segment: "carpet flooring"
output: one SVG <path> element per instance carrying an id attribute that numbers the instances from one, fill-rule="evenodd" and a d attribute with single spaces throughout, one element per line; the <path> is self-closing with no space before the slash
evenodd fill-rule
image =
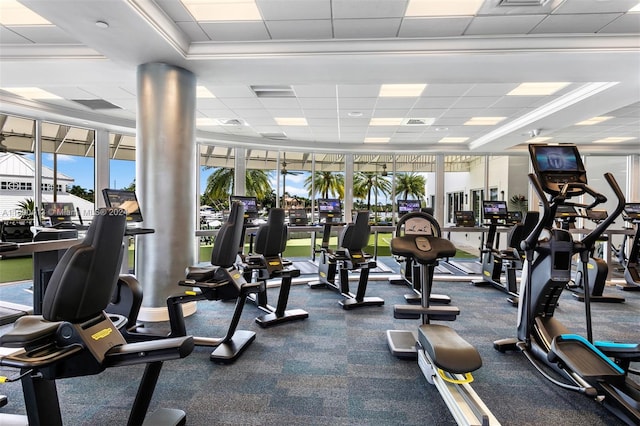
<path id="1" fill-rule="evenodd" d="M 408 287 L 371 279 L 367 295 L 384 297 L 385 306 L 343 310 L 339 304 L 340 294 L 328 289 L 312 289 L 303 284 L 292 286 L 289 308 L 302 308 L 309 312 L 309 319 L 262 329 L 253 320 L 261 312 L 249 303 L 245 308 L 238 328 L 257 332 L 256 340 L 235 363 L 228 365 L 213 364 L 208 358 L 212 348 L 198 347 L 185 359 L 165 363 L 152 403 L 152 410 L 159 407 L 181 408 L 187 412 L 187 423 L 194 425 L 448 425 L 456 424 L 435 387 L 427 383 L 415 361 L 397 359 L 390 354 L 386 344 L 385 329 L 413 330 L 419 325 L 417 320 L 393 319 L 393 304 L 403 304 Z M 500 422 L 505 425 L 617 425 L 623 423 L 598 403 L 578 394 L 556 387 L 539 375 L 520 353 L 499 353 L 493 349 L 493 340 L 514 336 L 517 310 L 506 302 L 506 295 L 491 287 L 475 287 L 465 282 L 436 282 L 433 292 L 449 294 L 462 313 L 456 321 L 447 323 L 480 351 L 484 366 L 475 373 L 473 387 Z M 99 375 L 57 381 L 63 418 L 67 425 L 108 425 L 125 424 L 130 406 L 143 370 L 141 366 L 110 368 Z M 625 293 L 626 304 L 593 304 L 594 336 L 598 339 L 636 341 L 640 339 L 640 293 Z M 228 302 L 198 302 L 197 312 L 186 319 L 188 333 L 201 336 L 223 336 L 235 305 Z M 576 333 L 584 333 L 583 305 L 564 292 L 556 316 Z M 9 403 L 0 412 L 25 414 L 20 382 L 4 384 L 0 392 L 9 396 Z M 0 287 L 0 299 L 29 304 L 28 282 L 19 285 Z M 268 288 L 270 302 L 275 303 L 279 288 Z M 3 367 L 0 374 L 16 376 L 17 371 Z M 614 288 L 607 288 L 608 292 L 623 294 Z M 1 333 L 10 326 L 0 327 Z"/>

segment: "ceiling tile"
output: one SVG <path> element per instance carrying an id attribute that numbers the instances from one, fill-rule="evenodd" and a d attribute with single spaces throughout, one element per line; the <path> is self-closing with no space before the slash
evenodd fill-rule
<path id="1" fill-rule="evenodd" d="M 21 36 L 37 44 L 80 44 L 78 40 L 74 38 L 59 28 L 54 26 L 21 26 L 17 27 L 7 27 L 17 33 Z M 7 43 L 3 39 L 1 43 Z M 1 34 L 4 36 L 4 32 Z"/>
<path id="2" fill-rule="evenodd" d="M 264 40 L 269 40 L 270 38 L 263 21 L 245 21 L 241 22 L 204 22 L 200 24 L 203 30 L 212 41 L 241 41 Z"/>
<path id="3" fill-rule="evenodd" d="M 203 30 L 198 23 L 194 22 L 178 22 L 177 24 L 179 27 L 187 36 L 192 42 L 203 42 L 210 41 L 209 37 Z"/>
<path id="4" fill-rule="evenodd" d="M 302 20 L 325 19 L 329 20 L 331 17 L 331 4 L 330 0 L 256 0 L 257 4 L 262 16 L 265 21 L 280 20 Z"/>
<path id="5" fill-rule="evenodd" d="M 0 25 L 0 44 L 29 44 L 33 43 L 32 41 L 11 30 L 4 26 Z"/>
<path id="6" fill-rule="evenodd" d="M 534 34 L 567 33 L 595 33 L 620 16 L 620 14 L 605 13 L 601 14 L 582 14 L 578 17 L 574 15 L 549 15 L 537 26 L 529 33 Z"/>
<path id="7" fill-rule="evenodd" d="M 407 6 L 408 0 L 396 0 L 392 1 L 386 0 L 332 0 L 333 19 L 361 18 L 382 18 L 403 17 Z"/>
<path id="8" fill-rule="evenodd" d="M 623 33 L 636 34 L 640 33 L 640 13 L 628 13 L 614 20 L 602 28 L 598 33 Z"/>
<path id="9" fill-rule="evenodd" d="M 284 21 L 266 21 L 265 24 L 272 39 L 310 40 L 317 39 L 331 39 L 333 35 L 331 20 L 327 19 L 325 20 L 306 20 Z"/>
<path id="10" fill-rule="evenodd" d="M 552 12 L 555 14 L 579 14 L 602 13 L 607 13 L 616 12 L 625 13 L 634 6 L 638 4 L 638 0 L 565 0 Z"/>
<path id="11" fill-rule="evenodd" d="M 466 35 L 488 35 L 511 34 L 527 34 L 544 19 L 546 15 L 521 15 L 517 16 L 484 16 L 474 18 L 464 33 Z"/>
<path id="12" fill-rule="evenodd" d="M 437 37 L 458 36 L 462 35 L 472 19 L 471 17 L 435 17 L 431 18 L 403 18 L 398 37 Z"/>
<path id="13" fill-rule="evenodd" d="M 336 85 L 317 85 L 294 85 L 293 90 L 298 98 L 306 97 L 327 98 L 335 98 L 336 94 Z"/>
<path id="14" fill-rule="evenodd" d="M 385 38 L 396 37 L 401 20 L 400 18 L 389 18 L 387 19 L 342 19 L 334 20 L 334 34 L 335 38 Z"/>

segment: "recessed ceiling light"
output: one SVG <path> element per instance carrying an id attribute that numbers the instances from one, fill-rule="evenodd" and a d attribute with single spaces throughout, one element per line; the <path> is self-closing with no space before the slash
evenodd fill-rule
<path id="1" fill-rule="evenodd" d="M 365 143 L 384 143 L 389 142 L 390 138 L 388 137 L 366 137 L 364 140 Z"/>
<path id="2" fill-rule="evenodd" d="M 236 0 L 232 1 L 226 0 L 210 0 L 206 1 L 198 0 L 181 0 L 184 5 L 196 21 L 261 21 L 262 17 L 254 0 Z"/>
<path id="3" fill-rule="evenodd" d="M 36 87 L 11 87 L 9 88 L 3 88 L 1 89 L 15 94 L 22 97 L 30 99 L 62 99 L 61 97 Z"/>
<path id="4" fill-rule="evenodd" d="M 463 124 L 465 125 L 482 125 L 486 126 L 490 125 L 494 125 L 506 119 L 506 117 L 473 117 Z"/>
<path id="5" fill-rule="evenodd" d="M 350 117 L 362 117 L 363 115 L 363 113 L 359 111 L 353 111 L 346 114 Z"/>
<path id="6" fill-rule="evenodd" d="M 635 139 L 635 137 L 608 137 L 600 139 L 594 141 L 594 143 L 617 143 L 629 141 Z"/>
<path id="7" fill-rule="evenodd" d="M 522 83 L 514 89 L 507 94 L 507 96 L 545 96 L 550 95 L 565 87 L 571 83 L 565 82 L 529 82 L 527 83 Z"/>
<path id="8" fill-rule="evenodd" d="M 405 13 L 405 16 L 454 16 L 459 15 L 468 16 L 475 15 L 478 10 L 484 1 L 485 0 L 410 0 Z"/>
<path id="9" fill-rule="evenodd" d="M 52 25 L 50 22 L 21 4 L 14 0 L 2 0 L 0 3 L 0 23 L 6 26 L 29 25 Z"/>
<path id="10" fill-rule="evenodd" d="M 437 127 L 436 126 L 435 131 L 440 132 L 447 131 L 449 130 L 448 127 Z"/>
<path id="11" fill-rule="evenodd" d="M 465 142 L 470 138 L 466 137 L 444 137 L 437 142 L 442 143 L 461 143 Z"/>
<path id="12" fill-rule="evenodd" d="M 403 118 L 393 118 L 383 117 L 379 117 L 377 118 L 371 118 L 369 125 L 372 126 L 397 126 L 401 125 Z"/>
<path id="13" fill-rule="evenodd" d="M 199 98 L 215 98 L 215 95 L 208 90 L 205 86 L 197 86 L 196 89 L 196 97 Z"/>
<path id="14" fill-rule="evenodd" d="M 277 124 L 283 126 L 307 126 L 308 124 L 305 117 L 276 117 L 274 118 Z"/>
<path id="15" fill-rule="evenodd" d="M 98 28 L 105 29 L 109 28 L 109 24 L 107 22 L 98 20 L 100 21 L 96 21 L 95 24 Z"/>
<path id="16" fill-rule="evenodd" d="M 427 86 L 426 84 L 382 84 L 380 90 L 379 97 L 419 97 Z"/>
<path id="17" fill-rule="evenodd" d="M 631 8 L 628 12 L 637 13 L 635 12 L 640 12 L 640 3 L 638 3 L 638 4 Z"/>
<path id="18" fill-rule="evenodd" d="M 614 117 L 612 116 L 600 116 L 596 117 L 593 117 L 589 119 L 576 123 L 576 125 L 592 125 L 600 123 L 610 119 Z"/>

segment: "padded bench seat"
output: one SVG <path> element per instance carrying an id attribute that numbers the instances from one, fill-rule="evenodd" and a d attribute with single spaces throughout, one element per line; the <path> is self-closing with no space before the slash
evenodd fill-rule
<path id="1" fill-rule="evenodd" d="M 474 371 L 478 369 L 482 366 L 482 361 L 477 349 L 459 336 L 456 331 L 444 325 L 430 324 L 424 324 L 419 327 L 418 340 L 435 365 L 445 371 L 457 374 L 462 374 Z"/>

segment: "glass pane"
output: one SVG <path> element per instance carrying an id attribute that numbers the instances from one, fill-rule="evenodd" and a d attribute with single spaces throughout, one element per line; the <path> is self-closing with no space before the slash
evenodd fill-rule
<path id="1" fill-rule="evenodd" d="M 0 137 L 0 237 L 3 242 L 12 242 L 19 243 L 32 241 L 33 237 L 31 228 L 34 224 L 35 177 L 34 144 L 33 136 L 34 120 L 0 114 L 0 128 L 2 137 Z M 31 280 L 33 276 L 33 264 L 31 256 L 23 257 L 12 257 L 5 253 L 0 261 L 0 283 L 25 280 Z M 26 305 L 32 305 L 32 299 L 29 293 L 13 286 L 6 290 L 11 293 L 2 299 Z"/>

